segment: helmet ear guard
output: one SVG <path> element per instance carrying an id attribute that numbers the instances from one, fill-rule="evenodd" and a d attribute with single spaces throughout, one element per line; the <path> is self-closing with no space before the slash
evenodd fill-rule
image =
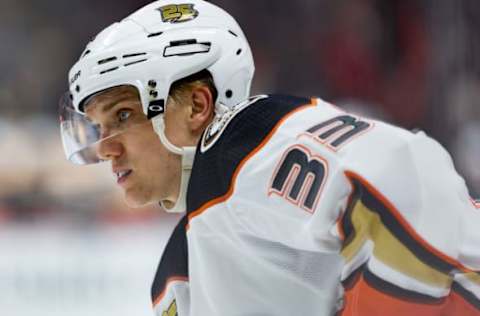
<path id="1" fill-rule="evenodd" d="M 248 98 L 254 70 L 253 57 L 248 43 L 241 29 L 233 17 L 217 6 L 202 0 L 189 0 L 187 5 L 181 0 L 160 0 L 151 3 L 135 12 L 121 21 L 113 24 L 101 32 L 87 45 L 80 58 L 71 69 L 69 75 L 70 93 L 72 97 L 70 107 L 82 115 L 85 109 L 81 106 L 87 98 L 107 89 L 125 85 L 134 86 L 138 91 L 144 114 L 151 120 L 154 129 L 163 145 L 171 152 L 182 156 L 182 183 L 177 205 L 169 210 L 174 212 L 186 210 L 185 195 L 195 150 L 193 147 L 178 147 L 172 144 L 165 135 L 163 115 L 166 110 L 167 102 L 172 83 L 204 70 L 209 70 L 218 93 L 215 106 L 217 115 Z M 79 154 L 84 153 L 89 144 L 73 145 L 68 142 L 77 140 L 77 135 L 69 135 L 69 139 L 63 144 L 70 144 L 69 158 L 78 156 L 71 148 L 76 149 Z M 77 159 L 77 162 L 85 163 L 98 162 L 94 159 Z"/>

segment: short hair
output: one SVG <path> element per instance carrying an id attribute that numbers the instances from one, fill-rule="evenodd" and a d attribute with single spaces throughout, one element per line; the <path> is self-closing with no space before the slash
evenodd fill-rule
<path id="1" fill-rule="evenodd" d="M 184 78 L 178 80 L 173 83 L 170 88 L 169 95 L 171 97 L 177 101 L 180 97 L 182 93 L 194 87 L 194 86 L 203 85 L 208 87 L 212 94 L 214 103 L 215 105 L 218 95 L 218 91 L 215 86 L 213 78 L 210 72 L 206 69 L 199 72 L 193 74 Z"/>

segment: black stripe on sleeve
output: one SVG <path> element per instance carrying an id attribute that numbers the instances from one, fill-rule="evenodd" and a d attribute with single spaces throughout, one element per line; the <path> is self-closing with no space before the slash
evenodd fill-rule
<path id="1" fill-rule="evenodd" d="M 364 205 L 370 210 L 376 213 L 380 216 L 382 222 L 390 231 L 398 239 L 423 262 L 444 273 L 449 274 L 456 267 L 445 261 L 429 251 L 429 250 L 412 236 L 409 233 L 397 220 L 390 210 L 379 200 L 375 197 L 373 193 L 369 192 L 367 188 L 364 188 L 364 193 L 361 199 Z"/>
<path id="2" fill-rule="evenodd" d="M 341 223 L 342 228 L 345 238 L 342 248 L 345 248 L 355 239 L 356 235 L 355 227 L 354 227 L 352 219 L 352 215 L 355 207 L 362 195 L 362 187 L 354 183 L 353 185 L 354 187 L 349 200 L 346 210 Z"/>
<path id="3" fill-rule="evenodd" d="M 366 283 L 373 288 L 383 293 L 396 298 L 401 299 L 405 301 L 413 302 L 423 304 L 441 304 L 445 301 L 444 297 L 440 298 L 434 297 L 416 292 L 404 289 L 398 286 L 384 280 L 374 274 L 367 268 L 363 272 L 363 277 Z"/>
<path id="4" fill-rule="evenodd" d="M 151 295 L 152 303 L 163 292 L 167 285 L 168 278 L 179 277 L 188 278 L 188 251 L 186 233 L 187 217 L 184 216 L 174 230 L 165 248 L 158 267 L 151 289 Z"/>
<path id="5" fill-rule="evenodd" d="M 363 272 L 366 268 L 366 264 L 363 264 L 355 270 L 351 272 L 349 276 L 343 281 L 342 282 L 344 289 L 349 290 L 355 286 L 362 275 Z"/>
<path id="6" fill-rule="evenodd" d="M 413 291 L 402 288 L 383 279 L 377 276 L 369 270 L 367 264 L 363 264 L 349 275 L 349 277 L 341 282 L 345 290 L 352 290 L 361 278 L 362 277 L 367 284 L 374 289 L 391 297 L 410 302 L 424 304 L 441 304 L 445 301 L 445 297 L 439 298 Z"/>
<path id="7" fill-rule="evenodd" d="M 418 242 L 396 218 L 391 210 L 380 200 L 375 196 L 374 192 L 370 192 L 367 186 L 363 185 L 360 181 L 355 178 L 350 178 L 354 186 L 355 190 L 359 190 L 359 199 L 368 210 L 377 214 L 378 214 L 384 226 L 421 261 L 435 269 L 446 274 L 451 273 L 456 267 L 452 264 L 444 260 L 432 252 L 419 241 Z M 345 232 L 347 241 L 351 240 L 347 233 L 354 234 L 353 226 L 351 224 L 351 218 L 352 212 L 346 214 L 342 224 Z M 354 199 L 351 204 L 355 204 L 358 200 Z"/>
<path id="8" fill-rule="evenodd" d="M 478 310 L 480 311 L 480 299 L 473 294 L 473 293 L 463 287 L 459 284 L 459 283 L 455 282 L 452 285 L 452 291 L 454 291 L 458 294 L 470 304 Z"/>

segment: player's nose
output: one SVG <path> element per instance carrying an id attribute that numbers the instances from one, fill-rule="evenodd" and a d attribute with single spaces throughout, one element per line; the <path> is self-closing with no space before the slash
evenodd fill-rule
<path id="1" fill-rule="evenodd" d="M 98 158 L 102 160 L 112 160 L 119 157 L 123 154 L 124 149 L 122 144 L 118 138 L 119 137 L 110 137 L 105 139 L 98 143 L 96 150 Z"/>

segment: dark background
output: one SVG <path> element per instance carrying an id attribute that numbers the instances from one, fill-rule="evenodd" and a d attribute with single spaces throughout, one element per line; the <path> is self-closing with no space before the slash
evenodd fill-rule
<path id="1" fill-rule="evenodd" d="M 218 0 L 213 2 L 232 14 L 243 28 L 252 48 L 256 64 L 253 93 L 279 93 L 319 97 L 356 112 L 379 118 L 406 128 L 421 128 L 443 144 L 453 156 L 458 170 L 466 179 L 472 196 L 480 196 L 480 170 L 477 165 L 480 158 L 479 52 L 480 2 L 473 0 L 434 0 L 424 1 L 402 0 L 304 0 L 294 1 L 263 0 Z M 65 1 L 0 0 L 0 223 L 54 220 L 82 223 L 150 220 L 164 216 L 154 208 L 131 211 L 124 206 L 107 166 L 80 167 L 67 164 L 63 158 L 57 122 L 57 101 L 67 86 L 67 73 L 89 40 L 102 29 L 149 2 L 139 0 Z"/>

